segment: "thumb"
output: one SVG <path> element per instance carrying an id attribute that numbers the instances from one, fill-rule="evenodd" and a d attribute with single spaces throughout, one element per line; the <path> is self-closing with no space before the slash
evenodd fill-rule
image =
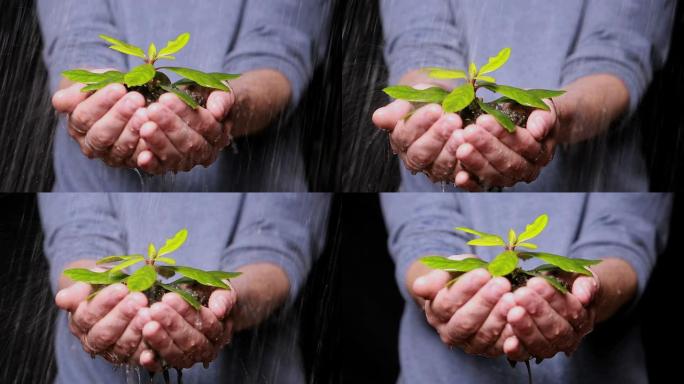
<path id="1" fill-rule="evenodd" d="M 391 131 L 395 128 L 396 124 L 410 112 L 414 108 L 409 102 L 402 100 L 397 100 L 384 107 L 377 109 L 374 113 L 372 117 L 373 122 L 378 128 Z"/>
<path id="2" fill-rule="evenodd" d="M 89 96 L 89 93 L 81 92 L 81 89 L 86 86 L 83 84 L 74 84 L 55 93 L 52 98 L 52 105 L 58 112 L 70 114 L 75 110 L 77 106 Z"/>
<path id="3" fill-rule="evenodd" d="M 413 290 L 416 295 L 426 300 L 434 300 L 438 292 L 443 289 L 451 278 L 450 274 L 447 272 L 439 270 L 435 270 L 416 279 L 413 284 Z"/>
<path id="4" fill-rule="evenodd" d="M 550 111 L 538 110 L 534 110 L 529 116 L 526 127 L 528 131 L 536 140 L 540 142 L 549 136 L 556 122 L 557 118 L 556 112 L 554 107 L 550 105 Z"/>
<path id="5" fill-rule="evenodd" d="M 592 277 L 582 276 L 577 278 L 574 282 L 572 286 L 572 294 L 577 297 L 583 306 L 587 306 L 591 304 L 595 297 L 598 291 L 598 284 L 596 280 Z"/>
<path id="6" fill-rule="evenodd" d="M 91 285 L 82 282 L 78 282 L 70 286 L 59 291 L 55 297 L 55 304 L 61 309 L 71 312 L 75 311 L 80 303 L 86 300 L 92 289 Z"/>
<path id="7" fill-rule="evenodd" d="M 211 295 L 208 303 L 208 307 L 216 317 L 220 320 L 222 320 L 229 315 L 230 312 L 236 302 L 237 298 L 236 294 L 234 290 L 216 289 Z"/>
<path id="8" fill-rule="evenodd" d="M 222 122 L 227 118 L 231 111 L 236 101 L 235 95 L 233 92 L 213 91 L 209 96 L 206 104 L 209 111 L 217 121 Z"/>

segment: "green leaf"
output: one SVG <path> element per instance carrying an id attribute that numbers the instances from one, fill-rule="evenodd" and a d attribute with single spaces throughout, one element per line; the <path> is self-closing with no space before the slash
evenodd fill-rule
<path id="1" fill-rule="evenodd" d="M 531 271 L 535 276 L 540 273 L 543 272 L 556 271 L 560 270 L 559 268 L 551 264 L 542 264 Z"/>
<path id="2" fill-rule="evenodd" d="M 495 83 L 496 81 L 497 80 L 493 77 L 484 75 L 479 75 L 474 78 L 477 80 L 478 80 L 486 82 Z"/>
<path id="3" fill-rule="evenodd" d="M 183 49 L 186 46 L 190 39 L 190 33 L 185 32 L 179 35 L 173 40 L 168 41 L 166 47 L 159 51 L 158 57 L 162 58 L 160 57 L 171 55 L 176 53 Z"/>
<path id="4" fill-rule="evenodd" d="M 224 91 L 229 92 L 230 90 L 227 86 L 217 79 L 211 74 L 188 68 L 178 67 L 164 67 L 164 69 L 167 69 L 179 75 L 191 80 L 195 82 L 199 85 L 205 87 Z"/>
<path id="5" fill-rule="evenodd" d="M 447 96 L 450 92 L 438 87 L 434 87 L 422 90 L 419 90 L 409 86 L 394 86 L 383 89 L 386 94 L 395 99 L 405 100 L 410 102 L 423 103 L 441 103 Z"/>
<path id="6" fill-rule="evenodd" d="M 497 70 L 503 66 L 508 60 L 510 58 L 511 50 L 510 48 L 503 48 L 495 57 L 490 57 L 487 64 L 486 64 L 480 69 L 479 74 L 480 75 L 493 72 Z"/>
<path id="7" fill-rule="evenodd" d="M 209 74 L 219 81 L 227 81 L 235 79 L 241 77 L 241 74 L 232 74 L 216 72 L 209 73 Z"/>
<path id="8" fill-rule="evenodd" d="M 166 266 L 163 266 L 155 265 L 155 268 L 158 274 L 167 279 L 173 277 L 176 273 L 174 269 Z"/>
<path id="9" fill-rule="evenodd" d="M 527 225 L 525 231 L 519 235 L 519 242 L 524 242 L 533 238 L 539 235 L 546 227 L 548 223 L 548 215 L 542 214 L 535 219 L 532 223 Z"/>
<path id="10" fill-rule="evenodd" d="M 454 260 L 439 256 L 427 256 L 420 259 L 421 263 L 433 269 L 443 270 L 449 272 L 468 272 L 475 269 L 486 267 L 487 263 L 485 261 L 475 258 L 468 258 L 461 260 Z"/>
<path id="11" fill-rule="evenodd" d="M 467 75 L 465 71 L 459 70 L 454 70 L 443 68 L 432 67 L 430 68 L 426 68 L 429 77 L 437 79 L 466 79 Z"/>
<path id="12" fill-rule="evenodd" d="M 548 111 L 549 107 L 538 97 L 522 89 L 509 86 L 488 83 L 484 83 L 482 86 L 492 91 L 500 94 L 514 100 L 520 104 L 526 106 Z"/>
<path id="13" fill-rule="evenodd" d="M 518 258 L 516 252 L 512 251 L 504 251 L 495 257 L 493 261 L 488 264 L 488 269 L 492 276 L 504 276 L 509 274 L 514 271 L 518 264 Z"/>
<path id="14" fill-rule="evenodd" d="M 582 275 L 591 276 L 591 271 L 587 269 L 588 266 L 595 265 L 601 262 L 601 260 L 591 260 L 576 258 L 570 258 L 553 254 L 541 252 L 524 252 L 525 255 L 537 258 L 557 267 L 566 272 L 582 274 Z"/>
<path id="15" fill-rule="evenodd" d="M 199 105 L 194 98 L 185 92 L 173 86 L 160 85 L 161 88 L 166 91 L 175 94 L 181 100 L 187 104 L 191 108 L 194 110 L 199 107 Z"/>
<path id="16" fill-rule="evenodd" d="M 109 48 L 120 52 L 141 58 L 146 59 L 145 53 L 143 49 L 134 45 L 125 42 L 102 34 L 100 34 L 99 37 L 104 40 L 112 44 Z"/>
<path id="17" fill-rule="evenodd" d="M 173 269 L 177 272 L 188 278 L 189 278 L 203 285 L 226 289 L 230 288 L 218 278 L 214 276 L 211 272 L 204 271 L 190 267 L 180 266 L 168 267 Z"/>
<path id="18" fill-rule="evenodd" d="M 79 69 L 71 70 L 63 71 L 62 74 L 65 78 L 77 83 L 91 84 L 100 82 L 112 77 L 114 73 L 115 74 L 124 75 L 120 72 L 116 71 L 110 71 L 102 73 L 98 73 L 92 72 L 85 70 Z"/>
<path id="19" fill-rule="evenodd" d="M 155 270 L 153 266 L 149 265 L 144 266 L 136 271 L 128 278 L 127 282 L 128 290 L 136 292 L 141 292 L 146 290 L 153 286 L 156 280 L 157 275 Z"/>
<path id="20" fill-rule="evenodd" d="M 237 277 L 241 275 L 243 273 L 239 272 L 235 272 L 215 271 L 207 271 L 210 273 L 215 277 L 219 279 L 227 279 L 229 280 Z"/>
<path id="21" fill-rule="evenodd" d="M 544 99 L 556 97 L 560 96 L 566 93 L 566 91 L 562 90 L 553 90 L 535 89 L 531 89 L 526 91 L 529 93 L 541 99 Z"/>
<path id="22" fill-rule="evenodd" d="M 157 252 L 155 247 L 153 243 L 150 243 L 148 246 L 148 257 L 149 259 L 153 259 L 157 256 Z"/>
<path id="23" fill-rule="evenodd" d="M 159 250 L 157 256 L 162 256 L 173 252 L 180 248 L 184 244 L 188 236 L 188 230 L 184 228 L 179 231 L 172 237 L 166 240 L 165 244 Z"/>
<path id="24" fill-rule="evenodd" d="M 507 116 L 502 112 L 492 107 L 478 99 L 478 104 L 482 110 L 483 110 L 488 114 L 494 117 L 500 125 L 510 133 L 514 133 L 517 129 L 515 123 Z"/>
<path id="25" fill-rule="evenodd" d="M 457 227 L 453 230 L 461 231 L 482 237 L 496 237 L 497 235 L 489 233 L 478 231 L 470 228 L 464 227 Z"/>
<path id="26" fill-rule="evenodd" d="M 155 68 L 150 64 L 143 64 L 134 68 L 128 73 L 125 76 L 125 82 L 129 87 L 140 86 L 146 84 L 154 78 L 156 74 Z"/>
<path id="27" fill-rule="evenodd" d="M 113 267 L 110 271 L 110 273 L 114 273 L 115 272 L 120 271 L 128 267 L 144 261 L 144 257 L 140 256 L 138 257 L 132 258 L 121 263 Z"/>
<path id="28" fill-rule="evenodd" d="M 143 257 L 142 255 L 136 254 L 135 255 L 119 256 L 108 256 L 101 259 L 96 262 L 97 265 L 106 264 L 114 262 L 119 261 L 129 260 L 134 258 Z"/>
<path id="29" fill-rule="evenodd" d="M 90 284 L 107 285 L 116 283 L 124 280 L 129 276 L 122 273 L 111 273 L 110 271 L 104 272 L 96 272 L 83 268 L 74 268 L 70 269 L 66 269 L 63 274 L 74 281 L 82 282 Z"/>
<path id="30" fill-rule="evenodd" d="M 531 243 L 526 243 L 528 242 L 522 243 L 518 242 L 516 245 L 516 247 L 519 247 L 531 249 L 536 249 L 539 247 L 535 244 Z"/>
<path id="31" fill-rule="evenodd" d="M 454 113 L 458 112 L 469 106 L 475 98 L 475 91 L 473 85 L 470 83 L 466 83 L 456 88 L 443 100 L 442 105 L 445 112 L 450 113 Z"/>
<path id="32" fill-rule="evenodd" d="M 554 276 L 548 275 L 539 274 L 541 275 L 536 275 L 544 279 L 552 286 L 560 292 L 564 294 L 570 293 L 569 292 L 565 285 L 558 279 Z"/>
<path id="33" fill-rule="evenodd" d="M 157 257 L 156 259 L 155 257 L 155 262 L 162 262 L 170 265 L 174 265 L 176 264 L 176 260 L 166 257 Z"/>
<path id="34" fill-rule="evenodd" d="M 475 63 L 473 62 L 471 62 L 469 68 L 469 77 L 470 79 L 474 79 L 477 75 L 477 67 Z"/>
<path id="35" fill-rule="evenodd" d="M 151 62 L 152 61 L 156 60 L 157 56 L 157 49 L 154 43 L 150 43 L 148 50 L 148 58 Z"/>
<path id="36" fill-rule="evenodd" d="M 505 241 L 501 237 L 497 236 L 491 236 L 489 237 L 483 237 L 471 240 L 466 244 L 476 246 L 506 246 Z"/>
<path id="37" fill-rule="evenodd" d="M 201 306 L 200 302 L 194 298 L 191 294 L 183 290 L 178 288 L 171 285 L 160 283 L 159 285 L 168 291 L 176 293 L 180 296 L 190 305 L 196 310 L 200 310 Z"/>
<path id="38" fill-rule="evenodd" d="M 510 229 L 509 232 L 508 236 L 509 238 L 509 245 L 511 246 L 515 246 L 517 239 L 515 231 L 512 229 Z"/>

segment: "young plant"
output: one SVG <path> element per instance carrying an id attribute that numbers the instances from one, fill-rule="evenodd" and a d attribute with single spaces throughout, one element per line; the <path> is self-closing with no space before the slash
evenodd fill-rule
<path id="1" fill-rule="evenodd" d="M 206 73 L 195 69 L 180 67 L 154 67 L 155 63 L 159 60 L 175 60 L 174 54 L 178 53 L 186 46 L 190 39 L 190 33 L 182 33 L 173 40 L 169 41 L 163 49 L 157 50 L 155 44 L 151 43 L 146 53 L 142 48 L 105 35 L 98 36 L 111 44 L 110 49 L 142 59 L 144 63 L 137 66 L 127 73 L 116 71 L 109 71 L 102 73 L 97 73 L 81 69 L 69 70 L 62 72 L 63 76 L 72 81 L 87 84 L 81 92 L 91 92 L 101 89 L 110 84 L 115 83 L 124 84 L 129 91 L 139 92 L 145 97 L 148 104 L 157 101 L 161 95 L 168 92 L 176 94 L 180 99 L 193 109 L 206 105 L 208 91 L 215 90 L 230 92 L 231 88 L 226 81 L 238 78 L 239 74 L 215 73 Z M 173 72 L 184 78 L 174 83 L 161 70 Z"/>
<path id="2" fill-rule="evenodd" d="M 481 114 L 491 114 L 509 133 L 514 133 L 517 126 L 526 127 L 527 118 L 533 110 L 538 109 L 548 111 L 549 107 L 544 103 L 543 99 L 561 96 L 565 91 L 556 90 L 534 89 L 526 90 L 496 83 L 496 79 L 489 75 L 500 68 L 509 60 L 511 48 L 504 48 L 495 56 L 489 58 L 488 63 L 479 68 L 472 61 L 467 72 L 463 70 L 433 67 L 424 69 L 430 78 L 445 80 L 464 79 L 465 83 L 455 88 L 451 92 L 439 87 L 433 87 L 421 90 L 408 86 L 392 86 L 382 90 L 392 98 L 404 100 L 420 105 L 430 103 L 436 103 L 441 104 L 444 111 L 448 113 L 458 113 L 461 117 L 465 126 L 474 123 Z M 486 102 L 475 95 L 480 88 L 485 88 L 502 96 L 491 102 Z"/>
<path id="3" fill-rule="evenodd" d="M 565 280 L 558 277 L 565 273 L 593 276 L 589 267 L 602 261 L 566 257 L 549 253 L 536 251 L 535 252 L 518 250 L 518 248 L 537 250 L 538 246 L 528 241 L 542 234 L 548 223 L 548 218 L 547 214 L 542 214 L 526 227 L 522 233 L 518 234 L 512 229 L 509 230 L 507 243 L 501 236 L 464 227 L 457 227 L 456 230 L 477 236 L 466 244 L 474 246 L 499 247 L 505 248 L 490 263 L 477 258 L 468 258 L 461 260 L 453 260 L 439 256 L 428 256 L 421 259 L 422 263 L 431 268 L 460 274 L 449 282 L 448 286 L 453 285 L 462 273 L 468 272 L 480 268 L 486 268 L 492 276 L 503 276 L 510 281 L 514 290 L 525 285 L 529 278 L 538 277 L 545 279 L 550 285 L 563 294 L 567 294 L 570 288 Z M 521 261 L 537 258 L 546 263 L 532 269 L 523 269 L 520 265 Z M 532 382 L 529 360 L 525 362 L 528 372 L 529 383 Z M 515 362 L 510 361 L 513 367 Z M 542 359 L 537 359 L 538 364 Z"/>

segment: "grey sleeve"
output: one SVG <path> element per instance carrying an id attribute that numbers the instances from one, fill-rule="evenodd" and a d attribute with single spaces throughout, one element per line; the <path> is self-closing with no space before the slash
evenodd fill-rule
<path id="1" fill-rule="evenodd" d="M 467 239 L 462 235 L 453 230 L 456 225 L 468 222 L 459 209 L 456 194 L 448 193 L 383 193 L 381 197 L 382 208 L 388 233 L 388 245 L 390 253 L 395 262 L 395 274 L 400 291 L 406 300 L 410 300 L 409 294 L 405 286 L 406 274 L 410 265 L 423 256 L 433 255 L 448 256 L 468 252 Z"/>
<path id="2" fill-rule="evenodd" d="M 281 266 L 287 275 L 290 283 L 289 301 L 290 305 L 297 297 L 315 260 L 321 252 L 325 243 L 330 198 L 329 194 L 305 193 L 250 193 L 245 196 L 234 240 L 228 247 L 223 255 L 221 265 L 224 270 L 234 270 L 243 265 L 265 262 Z"/>
<path id="3" fill-rule="evenodd" d="M 321 52 L 321 45 L 327 41 L 327 23 L 329 18 L 330 0 L 272 0 L 268 1 L 246 1 L 238 37 L 235 45 L 227 57 L 226 71 L 239 72 L 267 68 L 277 70 L 286 76 L 292 87 L 292 106 L 297 105 L 312 76 Z"/>
<path id="4" fill-rule="evenodd" d="M 570 257 L 594 259 L 605 257 L 613 257 L 625 260 L 633 267 L 638 276 L 638 299 L 643 293 L 658 256 L 665 248 L 668 235 L 672 198 L 671 194 L 645 193 L 594 193 L 589 195 L 581 229 L 577 238 L 570 248 Z"/>
<path id="5" fill-rule="evenodd" d="M 574 49 L 569 55 L 562 70 L 562 83 L 566 84 L 584 76 L 601 73 L 610 73 L 621 79 L 625 84 L 630 94 L 630 114 L 636 110 L 653 77 L 653 72 L 661 68 L 667 59 L 675 10 L 675 0 L 589 0 L 585 2 L 584 18 L 580 33 Z"/>
<path id="6" fill-rule="evenodd" d="M 414 0 L 381 0 L 380 4 L 385 43 L 384 53 L 386 62 L 389 68 L 390 75 L 389 84 L 397 84 L 401 77 L 409 71 L 431 66 L 461 68 L 466 61 L 465 37 L 458 25 L 450 2 L 445 0 L 422 0 L 418 3 Z"/>
<path id="7" fill-rule="evenodd" d="M 52 288 L 56 292 L 59 278 L 65 267 L 72 262 L 85 259 L 96 259 L 106 255 L 124 254 L 126 250 L 126 234 L 115 214 L 109 195 L 100 193 L 95 194 L 83 193 L 48 193 L 38 195 L 39 206 L 44 238 L 44 251 L 50 266 L 50 276 Z"/>
<path id="8" fill-rule="evenodd" d="M 110 50 L 107 43 L 99 38 L 99 33 L 115 37 L 120 35 L 113 19 L 109 1 L 105 0 L 38 0 L 37 6 L 39 21 L 43 38 L 43 57 L 50 75 L 50 88 L 52 92 L 57 90 L 61 77 L 60 73 L 65 70 L 84 67 L 99 68 L 125 68 L 125 62 L 123 54 Z"/>

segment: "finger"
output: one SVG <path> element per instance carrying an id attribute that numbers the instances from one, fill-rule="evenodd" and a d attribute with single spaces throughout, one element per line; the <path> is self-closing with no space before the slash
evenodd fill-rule
<path id="1" fill-rule="evenodd" d="M 84 302 L 92 290 L 92 286 L 88 284 L 80 282 L 78 282 L 70 286 L 59 291 L 55 297 L 55 303 L 59 308 L 70 312 L 75 312 L 80 303 Z"/>
<path id="2" fill-rule="evenodd" d="M 128 163 L 128 161 L 135 153 L 140 141 L 140 135 L 139 133 L 142 125 L 149 121 L 146 108 L 139 108 L 130 119 L 127 123 L 122 132 L 112 147 L 110 154 L 111 161 L 118 163 Z"/>
<path id="3" fill-rule="evenodd" d="M 536 140 L 540 142 L 550 135 L 552 130 L 556 123 L 556 115 L 555 108 L 550 104 L 550 111 L 538 110 L 533 111 L 528 118 L 526 127 L 529 132 Z"/>
<path id="4" fill-rule="evenodd" d="M 598 284 L 596 280 L 592 277 L 584 276 L 580 276 L 573 282 L 572 289 L 572 293 L 580 302 L 585 307 L 591 304 L 598 290 Z"/>
<path id="5" fill-rule="evenodd" d="M 492 277 L 487 270 L 480 268 L 464 274 L 451 287 L 440 290 L 435 298 L 431 303 L 430 307 L 436 317 L 440 320 L 447 321 L 453 316 L 455 312 L 466 304 Z"/>
<path id="6" fill-rule="evenodd" d="M 504 341 L 503 348 L 504 352 L 510 360 L 519 361 L 524 361 L 530 358 L 529 354 L 518 338 L 515 336 L 511 336 Z"/>
<path id="7" fill-rule="evenodd" d="M 149 173 L 155 174 L 159 174 L 169 170 L 175 170 L 181 160 L 181 154 L 173 145 L 155 121 L 150 121 L 142 125 L 140 132 L 141 138 L 145 140 L 151 151 L 159 161 L 159 167 L 155 169 L 150 166 L 151 159 L 146 163 L 141 163 L 141 155 L 138 159 L 139 166 Z M 148 110 L 151 119 L 151 109 Z"/>
<path id="8" fill-rule="evenodd" d="M 190 368 L 193 364 L 191 361 L 179 347 L 175 345 L 174 341 L 162 325 L 157 321 L 152 320 L 143 327 L 143 337 L 150 347 L 158 353 L 168 364 L 178 368 Z M 143 359 L 144 353 L 141 357 L 141 364 L 146 368 L 151 365 L 149 359 Z"/>
<path id="9" fill-rule="evenodd" d="M 372 119 L 374 123 L 378 128 L 390 131 L 392 131 L 400 121 L 414 109 L 410 102 L 402 100 L 396 100 L 384 107 L 377 109 L 374 113 Z"/>
<path id="10" fill-rule="evenodd" d="M 72 316 L 73 321 L 76 326 L 85 332 L 87 332 L 119 303 L 128 293 L 128 289 L 122 284 L 113 284 L 103 289 L 90 301 L 82 301 Z"/>
<path id="11" fill-rule="evenodd" d="M 528 130 L 519 128 L 513 133 L 506 131 L 496 120 L 493 116 L 486 114 L 478 117 L 476 124 L 501 141 L 505 145 L 512 150 L 524 157 L 528 160 L 534 162 L 538 157 L 542 150 L 542 146 L 531 134 Z"/>
<path id="12" fill-rule="evenodd" d="M 561 316 L 550 307 L 549 303 L 531 289 L 526 287 L 522 287 L 514 293 L 517 305 L 523 307 L 530 316 L 543 336 L 556 350 L 567 351 L 575 344 L 576 335 L 572 326 Z"/>
<path id="13" fill-rule="evenodd" d="M 454 131 L 462 127 L 462 123 L 460 118 L 457 114 L 449 113 L 442 116 L 421 136 L 415 140 L 408 149 L 407 154 L 407 162 L 411 164 L 412 168 L 422 170 L 428 168 L 438 156 Z"/>
<path id="14" fill-rule="evenodd" d="M 136 92 L 131 92 L 122 97 L 112 108 L 107 111 L 105 115 L 94 123 L 88 131 L 86 135 L 86 143 L 94 150 L 96 154 L 102 153 L 112 146 L 123 132 L 125 127 L 138 109 L 144 107 L 145 103 L 144 97 L 140 94 Z"/>
<path id="15" fill-rule="evenodd" d="M 213 313 L 215 317 L 219 320 L 223 320 L 227 317 L 234 306 L 236 302 L 237 298 L 234 290 L 217 289 L 213 292 L 209 298 L 208 307 Z"/>
<path id="16" fill-rule="evenodd" d="M 149 349 L 145 349 L 140 353 L 139 360 L 139 364 L 143 367 L 150 372 L 160 372 L 163 368 L 158 360 L 157 360 L 155 352 Z"/>
<path id="17" fill-rule="evenodd" d="M 551 307 L 561 316 L 567 320 L 576 330 L 586 327 L 583 323 L 587 316 L 587 312 L 578 299 L 571 294 L 564 294 L 555 289 L 547 282 L 542 278 L 536 277 L 531 279 L 527 282 L 526 286 L 534 291 L 548 302 Z"/>
<path id="18" fill-rule="evenodd" d="M 449 138 L 437 157 L 429 170 L 429 174 L 433 182 L 440 181 L 451 180 L 458 165 L 457 158 L 457 151 L 459 146 L 464 143 L 463 134 L 463 129 L 455 129 Z"/>
<path id="19" fill-rule="evenodd" d="M 79 104 L 69 118 L 69 123 L 79 132 L 85 133 L 100 119 L 122 98 L 126 95 L 126 88 L 121 84 L 111 84 L 95 93 L 91 96 Z"/>
<path id="20" fill-rule="evenodd" d="M 514 184 L 512 180 L 503 175 L 491 165 L 483 155 L 471 144 L 466 142 L 457 149 L 457 158 L 465 170 L 472 174 L 476 175 L 483 184 L 487 186 L 498 186 L 496 187 L 510 186 Z"/>
<path id="21" fill-rule="evenodd" d="M 133 361 L 137 361 L 141 352 L 144 347 L 141 343 L 142 339 L 142 331 L 145 325 L 152 320 L 149 312 L 149 308 L 143 306 L 138 312 L 134 318 L 129 323 L 120 338 L 116 342 L 112 350 L 116 354 L 129 357 Z"/>
<path id="22" fill-rule="evenodd" d="M 472 144 L 475 148 L 487 161 L 490 164 L 501 174 L 513 180 L 520 180 L 530 182 L 534 180 L 538 173 L 537 167 L 529 162 L 520 155 L 509 148 L 483 128 L 477 125 L 471 125 L 464 130 L 464 137 L 467 143 Z"/>
<path id="23" fill-rule="evenodd" d="M 196 361 L 204 361 L 210 357 L 213 346 L 201 332 L 191 325 L 186 322 L 185 319 L 172 308 L 164 303 L 158 302 L 150 307 L 150 312 L 152 319 L 162 325 L 167 334 L 172 338 L 173 344 L 186 354 L 187 358 Z"/>
<path id="24" fill-rule="evenodd" d="M 67 88 L 57 91 L 52 98 L 52 105 L 58 112 L 62 113 L 71 114 L 79 104 L 88 98 L 90 94 L 86 92 L 81 92 L 81 89 L 85 87 L 85 84 L 79 84 L 74 84 Z"/>
<path id="25" fill-rule="evenodd" d="M 508 311 L 516 306 L 514 297 L 512 293 L 507 293 L 501 299 L 506 302 L 505 308 L 501 308 L 501 313 L 497 307 L 494 311 L 503 319 L 504 324 L 501 333 L 486 353 L 488 355 L 494 357 L 504 354 L 504 343 L 508 338 L 516 336 L 515 335 L 511 326 L 507 321 Z"/>
<path id="26" fill-rule="evenodd" d="M 498 340 L 502 334 L 507 322 L 507 312 L 514 307 L 516 303 L 510 290 L 510 283 L 505 279 L 497 278 L 489 281 L 488 286 L 497 280 L 504 287 L 503 294 L 498 295 L 498 292 L 494 292 L 490 289 L 486 294 L 490 297 L 486 300 L 496 300 L 493 306 L 486 315 L 486 319 L 482 323 L 476 333 L 469 339 L 467 344 L 474 349 L 468 353 L 483 353 L 490 349 Z M 462 310 L 456 313 L 455 317 L 461 315 Z M 478 294 L 487 288 L 486 285 Z"/>
<path id="27" fill-rule="evenodd" d="M 215 145 L 223 143 L 227 143 L 224 132 L 223 127 L 219 122 L 224 119 L 219 120 L 207 109 L 201 107 L 194 110 L 184 103 L 174 94 L 168 93 L 160 97 L 158 102 L 174 113 L 184 122 L 181 126 L 189 126 L 193 132 L 195 132 L 211 145 Z M 213 104 L 225 102 L 226 97 L 219 95 L 215 95 L 213 99 L 211 96 L 217 92 L 213 92 L 207 103 L 211 100 Z M 220 109 L 229 110 L 230 106 L 224 106 Z M 180 144 L 171 139 L 177 147 Z"/>
<path id="28" fill-rule="evenodd" d="M 166 293 L 162 299 L 162 302 L 166 304 L 178 313 L 189 324 L 204 334 L 206 338 L 213 342 L 219 339 L 222 331 L 222 327 L 219 321 L 210 310 L 202 306 L 199 311 L 194 309 L 177 294 L 173 293 Z"/>
<path id="29" fill-rule="evenodd" d="M 517 306 L 509 311 L 507 319 L 512 328 L 515 335 L 529 353 L 534 356 L 540 358 L 549 358 L 555 355 L 556 351 L 551 345 L 547 339 L 543 336 L 530 316 L 523 307 Z"/>
<path id="30" fill-rule="evenodd" d="M 470 192 L 481 192 L 482 188 L 476 181 L 474 176 L 467 171 L 463 170 L 458 170 L 457 168 L 456 175 L 454 181 L 455 185 L 460 188 Z"/>
<path id="31" fill-rule="evenodd" d="M 147 305 L 147 299 L 143 293 L 135 292 L 128 295 L 122 300 L 98 322 L 94 324 L 88 333 L 87 338 L 88 345 L 96 352 L 100 352 L 105 350 L 114 345 L 124 332 L 133 318 L 137 315 L 139 309 Z"/>
<path id="32" fill-rule="evenodd" d="M 451 278 L 451 275 L 447 272 L 439 270 L 433 270 L 427 274 L 416 279 L 413 284 L 413 290 L 416 295 L 426 300 L 433 300 L 439 291 L 443 289 Z"/>
<path id="33" fill-rule="evenodd" d="M 451 344 L 457 344 L 472 338 L 480 329 L 489 316 L 496 305 L 505 293 L 510 292 L 511 286 L 507 279 L 499 277 L 491 279 L 469 300 L 459 309 L 456 311 L 449 321 L 445 330 L 448 338 Z M 474 353 L 483 351 L 488 348 L 490 343 L 471 345 L 475 351 L 468 353 Z M 493 343 L 496 339 L 496 335 L 490 335 Z"/>
<path id="34" fill-rule="evenodd" d="M 209 96 L 206 104 L 206 108 L 212 115 L 216 121 L 221 122 L 227 118 L 231 112 L 236 100 L 234 92 L 213 91 Z"/>
<path id="35" fill-rule="evenodd" d="M 394 147 L 400 152 L 406 152 L 410 145 L 426 132 L 426 131 L 442 117 L 442 107 L 436 104 L 431 104 L 418 109 L 407 121 L 400 121 L 391 133 L 391 140 Z"/>

